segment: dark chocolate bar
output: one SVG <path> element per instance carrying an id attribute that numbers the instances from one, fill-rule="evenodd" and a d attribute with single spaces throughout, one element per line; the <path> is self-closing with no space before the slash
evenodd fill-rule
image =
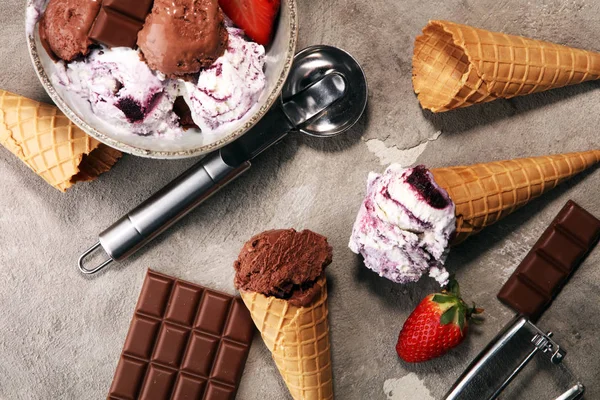
<path id="1" fill-rule="evenodd" d="M 136 46 L 138 33 L 142 28 L 145 20 L 152 6 L 153 0 L 104 0 L 100 11 L 89 33 L 89 38 L 98 43 L 103 44 L 109 47 L 128 47 L 133 48 Z"/>
<path id="2" fill-rule="evenodd" d="M 519 313 L 524 315 L 535 321 L 549 305 L 567 281 L 570 276 L 583 261 L 596 244 L 600 238 L 600 220 L 595 217 L 574 202 L 570 200 L 563 208 L 505 284 L 497 296 L 499 300 Z"/>
<path id="3" fill-rule="evenodd" d="M 146 276 L 108 397 L 109 400 L 142 399 L 194 399 L 211 400 L 234 399 L 247 357 L 254 330 L 254 325 L 247 309 L 240 298 L 221 293 L 149 270 Z"/>

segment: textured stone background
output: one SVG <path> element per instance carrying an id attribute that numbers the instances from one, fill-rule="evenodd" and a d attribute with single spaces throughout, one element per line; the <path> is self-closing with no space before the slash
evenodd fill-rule
<path id="1" fill-rule="evenodd" d="M 465 295 L 486 309 L 486 324 L 475 328 L 464 345 L 441 359 L 415 366 L 399 362 L 393 347 L 403 321 L 422 297 L 436 287 L 427 280 L 407 286 L 395 285 L 366 270 L 346 247 L 354 217 L 362 198 L 368 171 L 381 171 L 388 162 L 421 162 L 433 167 L 600 147 L 598 128 L 599 83 L 592 83 L 435 116 L 421 110 L 410 86 L 412 42 L 428 19 L 442 18 L 600 51 L 600 3 L 592 0 L 450 0 L 425 2 L 416 0 L 300 0 L 300 47 L 318 43 L 337 45 L 350 51 L 364 65 L 370 84 L 370 109 L 360 125 L 341 139 L 322 141 L 293 135 L 259 159 L 251 171 L 192 214 L 153 245 L 125 263 L 89 280 L 74 267 L 77 255 L 95 241 L 97 234 L 195 161 L 151 161 L 128 156 L 96 182 L 80 185 L 64 195 L 49 187 L 7 151 L 0 148 L 0 399 L 101 399 L 107 393 L 146 268 L 150 268 L 232 293 L 233 262 L 243 242 L 257 231 L 277 227 L 309 228 L 328 236 L 336 254 L 330 269 L 330 309 L 337 399 L 440 399 L 469 362 L 512 316 L 512 312 L 499 304 L 494 295 L 563 204 L 571 198 L 600 216 L 600 170 L 582 175 L 452 251 L 447 267 L 458 274 Z M 599 318 L 600 252 L 594 252 L 538 324 L 557 333 L 556 338 L 569 352 L 564 366 L 588 385 L 588 399 L 600 399 L 597 375 L 600 368 Z M 24 0 L 1 0 L 0 5 L 0 87 L 41 100 L 47 99 L 31 68 L 24 41 Z M 238 398 L 246 400 L 273 400 L 287 398 L 286 389 L 258 335 L 250 354 Z M 531 364 L 505 398 L 553 399 L 575 381 L 549 371 L 534 374 L 544 364 Z"/>

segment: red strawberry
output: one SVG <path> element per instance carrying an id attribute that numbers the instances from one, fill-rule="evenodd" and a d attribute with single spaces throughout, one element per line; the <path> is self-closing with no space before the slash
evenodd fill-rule
<path id="1" fill-rule="evenodd" d="M 475 307 L 469 308 L 461 298 L 457 281 L 452 278 L 447 287 L 440 293 L 432 294 L 423 299 L 404 324 L 399 336 L 396 350 L 401 359 L 407 362 L 423 362 L 440 356 L 463 341 L 468 331 L 468 322 L 474 314 L 480 314 L 483 310 Z"/>
<path id="2" fill-rule="evenodd" d="M 256 42 L 263 45 L 268 45 L 272 37 L 275 19 L 278 13 L 280 5 L 280 0 L 219 0 L 219 3 L 224 12 L 239 28 L 243 29 L 246 35 Z"/>

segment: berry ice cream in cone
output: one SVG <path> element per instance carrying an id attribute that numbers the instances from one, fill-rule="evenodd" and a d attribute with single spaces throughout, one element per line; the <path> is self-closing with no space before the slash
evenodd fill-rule
<path id="1" fill-rule="evenodd" d="M 367 194 L 360 208 L 353 230 L 349 245 L 352 251 L 363 256 L 365 265 L 380 275 L 398 283 L 414 282 L 420 279 L 423 274 L 427 274 L 443 285 L 447 284 L 449 275 L 444 266 L 450 246 L 460 243 L 470 236 L 477 233 L 570 178 L 596 164 L 600 161 L 600 149 L 592 151 L 510 160 L 463 166 L 431 169 L 421 166 L 406 169 L 394 163 L 382 174 L 370 173 L 368 183 Z"/>
<path id="2" fill-rule="evenodd" d="M 251 238 L 244 246 L 234 266 L 236 271 L 235 284 L 266 344 L 294 400 L 318 400 L 333 399 L 333 389 L 328 320 L 327 287 L 324 269 L 332 262 L 332 250 L 325 237 L 307 230 L 299 232 L 292 229 L 266 231 Z"/>

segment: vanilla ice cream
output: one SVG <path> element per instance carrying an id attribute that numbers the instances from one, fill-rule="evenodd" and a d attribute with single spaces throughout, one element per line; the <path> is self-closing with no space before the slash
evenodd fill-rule
<path id="1" fill-rule="evenodd" d="M 26 10 L 26 34 L 29 36 L 33 36 L 35 26 L 43 13 L 43 11 L 46 7 L 48 0 L 32 0 Z"/>
<path id="2" fill-rule="evenodd" d="M 192 118 L 204 133 L 209 133 L 217 131 L 241 120 L 256 104 L 265 86 L 266 79 L 263 71 L 265 51 L 264 46 L 245 40 L 243 31 L 232 27 L 228 27 L 229 43 L 224 55 L 217 59 L 215 63 L 201 72 L 197 83 L 185 82 L 185 98 L 192 112 Z"/>
<path id="3" fill-rule="evenodd" d="M 403 168 L 397 164 L 391 164 L 383 175 L 372 173 L 368 177 L 367 194 L 357 216 L 349 246 L 352 251 L 363 256 L 365 265 L 383 277 L 398 283 L 415 282 L 426 273 L 444 286 L 448 281 L 449 275 L 444 266 L 448 251 L 449 242 L 455 230 L 455 207 L 447 192 L 436 184 L 431 174 L 425 167 Z"/>
<path id="4" fill-rule="evenodd" d="M 179 118 L 173 111 L 173 105 L 178 92 L 177 82 L 163 81 L 140 59 L 139 51 L 123 47 L 108 49 L 103 48 L 94 50 L 83 60 L 64 64 L 53 77 L 53 85 L 60 85 L 89 102 L 94 113 L 118 128 L 140 135 L 176 136 L 182 134 L 183 130 L 178 123 Z"/>

